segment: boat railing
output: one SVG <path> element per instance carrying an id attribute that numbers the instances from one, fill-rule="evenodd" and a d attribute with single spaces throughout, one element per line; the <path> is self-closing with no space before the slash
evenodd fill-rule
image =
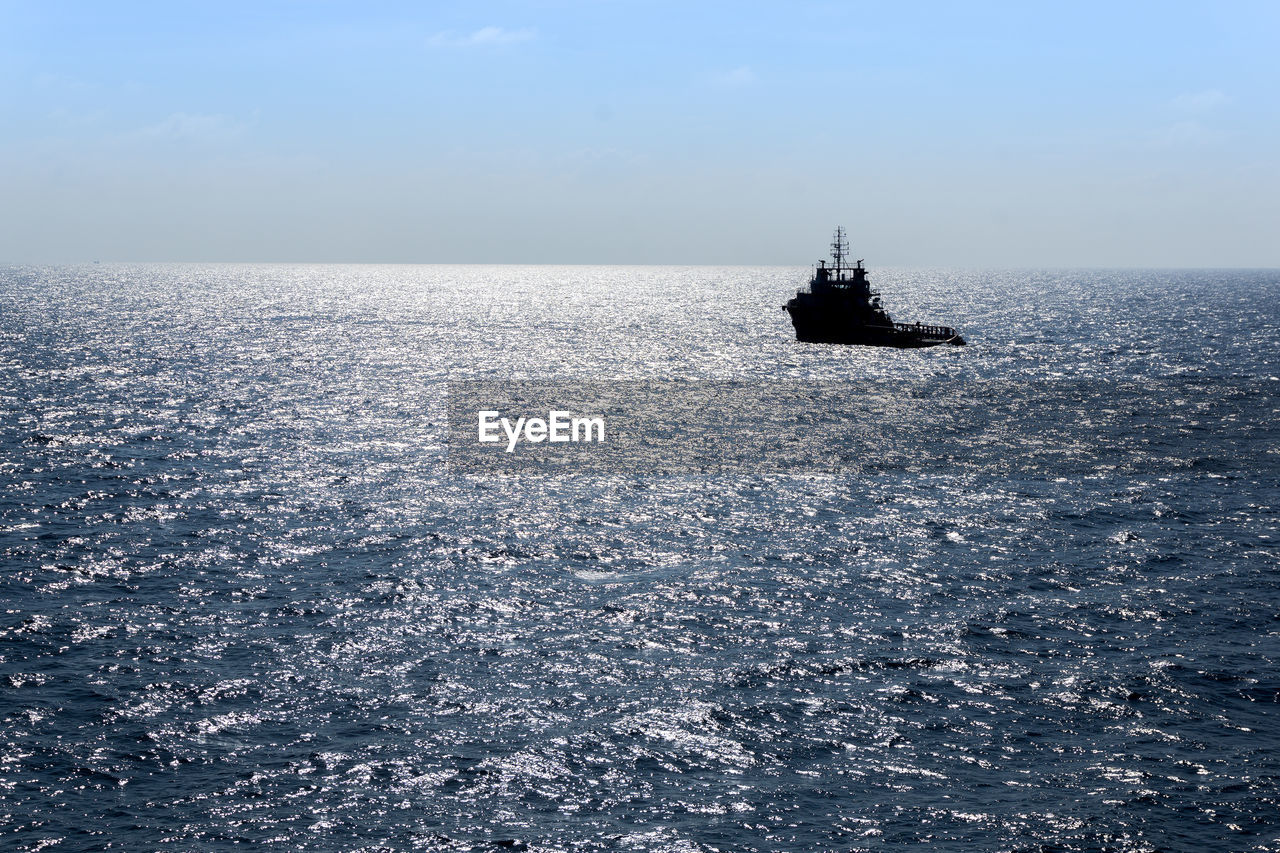
<path id="1" fill-rule="evenodd" d="M 931 337 L 939 337 L 948 338 L 956 336 L 956 332 L 952 327 L 925 325 L 917 323 L 894 323 L 895 330 L 903 332 L 927 335 Z"/>

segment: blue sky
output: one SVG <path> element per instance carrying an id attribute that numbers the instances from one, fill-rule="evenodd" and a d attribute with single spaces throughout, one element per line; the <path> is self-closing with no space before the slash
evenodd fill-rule
<path id="1" fill-rule="evenodd" d="M 835 224 L 849 228 L 857 254 L 878 265 L 1079 266 L 1280 266 L 1280 3 L 677 3 L 598 0 L 594 2 L 382 3 L 0 3 L 0 262 L 111 260 L 808 264 L 821 254 Z"/>

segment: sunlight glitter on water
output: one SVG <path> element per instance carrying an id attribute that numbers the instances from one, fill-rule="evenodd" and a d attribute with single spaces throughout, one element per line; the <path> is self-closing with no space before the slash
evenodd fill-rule
<path id="1" fill-rule="evenodd" d="M 89 850 L 99 845 L 213 849 L 269 842 L 295 848 L 378 847 L 464 850 L 495 843 L 539 849 L 893 849 L 920 843 L 988 849 L 1249 849 L 1275 838 L 1278 764 L 1264 743 L 1277 709 L 1276 386 L 1277 277 L 1268 273 L 882 271 L 876 280 L 897 313 L 952 323 L 972 340 L 966 350 L 904 352 L 797 345 L 777 305 L 804 275 L 793 269 L 503 267 L 113 266 L 6 270 L 1 291 L 3 611 L 0 675 L 12 699 L 4 715 L 4 834 L 11 847 Z M 856 470 L 655 475 L 623 470 L 581 478 L 457 478 L 443 474 L 447 383 L 482 378 L 860 381 L 879 389 L 857 440 L 877 437 L 877 454 Z"/>

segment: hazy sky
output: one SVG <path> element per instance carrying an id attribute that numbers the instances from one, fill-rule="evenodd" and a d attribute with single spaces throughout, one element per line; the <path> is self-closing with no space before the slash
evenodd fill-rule
<path id="1" fill-rule="evenodd" d="M 1280 3 L 1065 3 L 656 2 L 652 0 L 356 3 L 287 2 L 0 2 L 0 262 L 112 260 L 809 264 L 822 255 L 836 223 L 850 229 L 855 253 L 871 265 L 1280 266 Z"/>

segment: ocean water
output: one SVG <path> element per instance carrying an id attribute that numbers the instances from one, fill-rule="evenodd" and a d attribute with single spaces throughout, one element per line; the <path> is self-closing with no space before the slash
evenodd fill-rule
<path id="1" fill-rule="evenodd" d="M 0 849 L 25 850 L 404 850 L 881 851 L 885 850 L 1124 851 L 1280 851 L 1280 271 L 871 271 L 896 319 L 954 324 L 971 346 L 904 351 L 797 344 L 781 305 L 806 275 L 797 268 L 98 265 L 0 268 Z M 548 476 L 450 470 L 446 397 L 461 380 L 732 383 L 864 389 L 856 416 L 815 408 L 809 432 L 845 461 L 834 466 L 737 464 L 708 471 L 640 462 Z"/>

